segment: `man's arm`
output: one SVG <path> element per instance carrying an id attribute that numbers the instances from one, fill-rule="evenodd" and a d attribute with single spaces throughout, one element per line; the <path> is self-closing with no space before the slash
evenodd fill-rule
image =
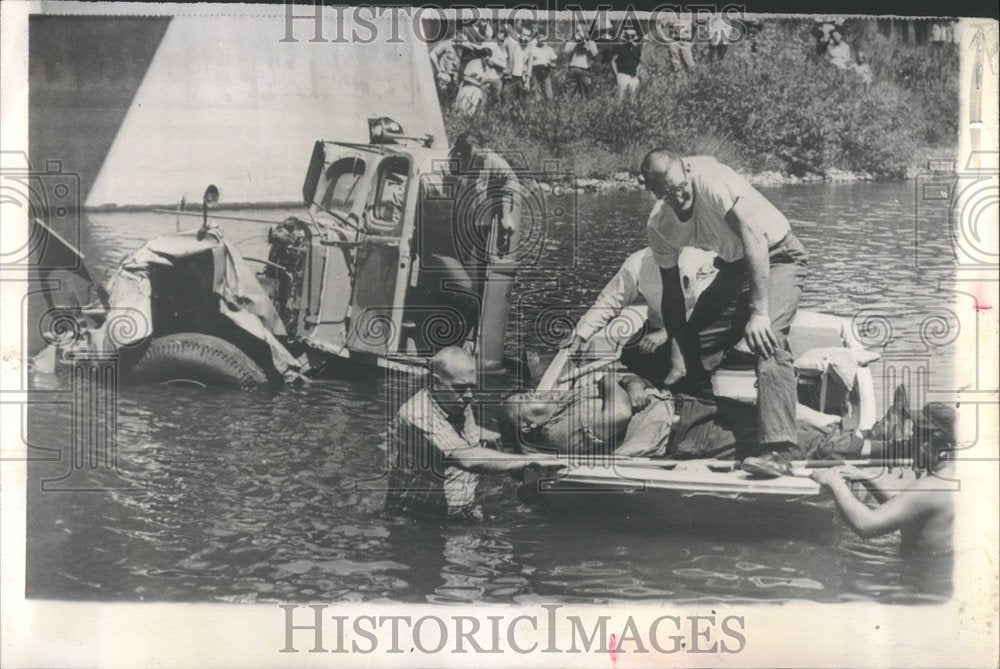
<path id="1" fill-rule="evenodd" d="M 530 454 L 518 455 L 503 453 L 492 449 L 481 447 L 470 447 L 454 450 L 448 455 L 444 457 L 444 462 L 473 473 L 502 473 L 519 471 L 532 464 L 555 464 L 555 457 L 538 454 Z"/>
<path id="2" fill-rule="evenodd" d="M 726 220 L 741 238 L 750 276 L 750 304 L 752 313 L 746 327 L 746 340 L 751 349 L 766 359 L 772 355 L 777 347 L 777 340 L 771 330 L 771 320 L 769 312 L 768 286 L 769 276 L 769 253 L 768 242 L 755 219 L 754 213 L 744 199 L 738 199 L 726 215 Z"/>
<path id="3" fill-rule="evenodd" d="M 894 497 L 900 492 L 898 488 L 891 489 L 882 486 L 886 475 L 882 472 L 874 476 L 854 466 L 845 466 L 836 469 L 840 474 L 850 480 L 861 483 L 872 495 L 879 504 L 883 504 Z"/>
<path id="4" fill-rule="evenodd" d="M 610 321 L 621 313 L 623 309 L 637 300 L 639 294 L 637 281 L 627 267 L 623 266 L 602 290 L 591 307 L 578 322 L 574 334 L 579 335 L 583 341 L 587 341 Z"/>
<path id="5" fill-rule="evenodd" d="M 571 54 L 576 48 L 577 42 L 570 40 L 565 43 L 563 49 L 564 54 Z"/>
<path id="6" fill-rule="evenodd" d="M 629 397 L 630 403 L 634 412 L 640 411 L 649 405 L 650 400 L 647 390 L 654 387 L 652 384 L 638 376 L 633 374 L 628 374 L 621 377 L 618 381 L 618 385 L 626 391 Z"/>
<path id="7" fill-rule="evenodd" d="M 617 65 L 618 53 L 616 52 L 612 54 L 610 61 L 611 69 L 617 78 L 618 72 Z"/>
<path id="8" fill-rule="evenodd" d="M 821 470 L 823 474 L 815 473 L 813 478 L 830 489 L 837 505 L 846 522 L 853 531 L 863 538 L 880 536 L 899 529 L 926 514 L 933 508 L 928 492 L 909 489 L 894 497 L 875 509 L 868 508 L 854 496 L 847 483 L 837 471 Z"/>

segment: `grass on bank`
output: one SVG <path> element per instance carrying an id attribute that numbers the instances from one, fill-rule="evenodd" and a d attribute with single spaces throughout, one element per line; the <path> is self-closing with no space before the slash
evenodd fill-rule
<path id="1" fill-rule="evenodd" d="M 732 45 L 723 61 L 709 62 L 704 52 L 696 52 L 696 67 L 689 75 L 679 75 L 670 67 L 667 47 L 649 41 L 644 48 L 642 86 L 634 100 L 616 100 L 610 67 L 602 64 L 595 73 L 595 92 L 589 101 L 559 93 L 552 103 L 531 99 L 520 105 L 494 105 L 469 118 L 446 112 L 446 124 L 451 136 L 473 125 L 484 131 L 495 148 L 520 155 L 532 169 L 551 159 L 580 178 L 601 178 L 635 170 L 643 154 L 652 146 L 662 146 L 687 154 L 710 154 L 744 172 L 777 171 L 787 175 L 824 175 L 836 170 L 867 174 L 877 178 L 903 178 L 915 165 L 919 154 L 948 152 L 957 140 L 959 60 L 957 46 L 899 43 L 880 35 L 869 21 L 849 35 L 854 50 L 866 53 L 874 78 L 867 84 L 853 71 L 840 71 L 815 55 L 809 20 L 769 22 L 754 42 Z M 562 90 L 565 67 L 555 74 L 557 90 Z"/>

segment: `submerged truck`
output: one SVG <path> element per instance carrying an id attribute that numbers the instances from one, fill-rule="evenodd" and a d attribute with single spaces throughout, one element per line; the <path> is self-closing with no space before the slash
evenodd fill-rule
<path id="1" fill-rule="evenodd" d="M 503 356 L 510 293 L 516 272 L 516 237 L 505 240 L 496 220 L 476 263 L 456 252 L 456 261 L 465 262 L 475 290 L 476 320 L 453 306 L 456 288 L 422 262 L 421 240 L 429 229 L 460 231 L 462 211 L 478 210 L 489 203 L 456 203 L 462 179 L 451 174 L 448 152 L 432 136 L 406 137 L 390 118 L 370 119 L 370 143 L 316 141 L 302 187 L 304 209 L 269 228 L 267 258 L 244 257 L 224 237 L 216 221 L 234 218 L 212 212 L 221 195 L 213 185 L 206 189 L 201 212 L 169 212 L 202 217 L 200 226 L 151 240 L 119 265 L 108 287 L 105 309 L 89 309 L 90 326 L 72 341 L 57 341 L 37 359 L 39 369 L 65 358 L 68 351 L 118 354 L 125 380 L 244 387 L 321 376 L 348 362 L 422 374 L 429 356 L 445 345 L 460 345 L 475 354 L 486 371 L 524 365 Z M 493 198 L 489 192 L 470 197 Z"/>

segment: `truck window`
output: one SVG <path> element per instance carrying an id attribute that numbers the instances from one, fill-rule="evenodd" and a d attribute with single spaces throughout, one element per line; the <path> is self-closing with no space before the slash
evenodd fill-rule
<path id="1" fill-rule="evenodd" d="M 389 230 L 395 229 L 403 219 L 406 192 L 408 183 L 409 161 L 402 157 L 392 157 L 383 161 L 379 169 L 379 175 L 373 205 L 373 215 L 377 222 L 375 226 Z"/>
<path id="2" fill-rule="evenodd" d="M 359 193 L 358 185 L 365 173 L 365 162 L 355 157 L 351 157 L 338 160 L 330 164 L 326 171 L 325 180 L 325 190 L 321 202 L 322 206 L 327 209 L 336 209 L 344 211 L 348 211 L 353 208 L 355 199 Z"/>

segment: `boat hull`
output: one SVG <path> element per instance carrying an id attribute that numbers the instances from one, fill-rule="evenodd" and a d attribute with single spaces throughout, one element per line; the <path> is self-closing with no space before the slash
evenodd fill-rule
<path id="1" fill-rule="evenodd" d="M 562 478 L 540 482 L 538 488 L 542 499 L 551 516 L 570 522 L 623 524 L 651 530 L 696 531 L 713 531 L 749 536 L 778 535 L 826 535 L 837 527 L 836 510 L 830 498 L 810 478 L 785 476 L 774 479 L 756 479 L 741 471 L 713 472 L 703 462 L 690 461 L 670 470 L 643 467 L 601 466 L 574 467 Z"/>

